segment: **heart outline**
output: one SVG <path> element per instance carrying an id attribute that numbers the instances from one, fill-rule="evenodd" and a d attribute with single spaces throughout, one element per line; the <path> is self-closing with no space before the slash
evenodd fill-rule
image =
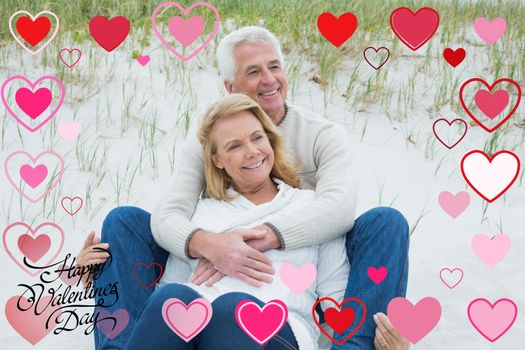
<path id="1" fill-rule="evenodd" d="M 52 12 L 47 10 L 39 12 L 38 14 L 34 16 L 30 13 L 23 10 L 13 13 L 9 19 L 9 28 L 12 35 L 19 44 L 25 49 L 33 55 L 37 54 L 46 47 L 53 40 L 57 33 L 59 28 L 59 19 L 57 15 Z M 56 27 L 50 39 L 43 43 L 41 47 L 35 51 L 28 48 L 18 39 L 13 30 L 12 23 L 13 18 L 17 15 L 22 13 L 29 15 L 29 16 L 33 22 L 42 14 L 49 14 L 55 18 L 56 22 Z"/>
<path id="2" fill-rule="evenodd" d="M 451 149 L 461 142 L 466 135 L 468 127 L 467 123 L 462 119 L 461 118 L 457 118 L 449 122 L 446 118 L 441 118 L 436 120 L 433 124 L 433 132 L 437 139 L 446 147 L 450 150 Z M 449 127 L 454 123 L 458 121 L 462 122 L 464 124 L 465 128 L 463 133 L 459 140 L 456 142 L 451 146 L 449 146 L 441 139 L 436 131 L 436 124 L 441 121 L 446 121 L 449 126 Z"/>
<path id="3" fill-rule="evenodd" d="M 373 68 L 377 71 L 378 70 L 384 65 L 386 64 L 389 59 L 390 55 L 390 52 L 388 48 L 383 46 L 376 49 L 375 47 L 369 46 L 363 50 L 363 55 L 366 62 Z M 387 56 L 383 62 L 376 68 L 368 59 L 366 55 L 366 53 L 369 49 L 373 49 L 375 52 L 377 54 L 379 50 L 384 49 L 387 51 Z"/>
<path id="4" fill-rule="evenodd" d="M 158 5 L 155 9 L 152 14 L 152 26 L 155 34 L 162 44 L 165 47 L 173 54 L 177 57 L 185 62 L 189 61 L 190 59 L 194 57 L 208 45 L 218 32 L 218 28 L 220 23 L 220 18 L 218 10 L 212 4 L 205 2 L 198 2 L 194 3 L 186 10 L 179 4 L 175 2 L 165 2 Z M 174 6 L 178 9 L 187 17 L 189 12 L 195 7 L 200 6 L 206 7 L 212 10 L 216 17 L 216 20 L 214 26 L 213 31 L 210 35 L 201 46 L 200 46 L 192 53 L 188 56 L 183 56 L 176 51 L 163 37 L 159 31 L 157 27 L 156 20 L 156 16 L 161 9 L 168 6 Z"/>
<path id="5" fill-rule="evenodd" d="M 61 203 L 62 208 L 71 216 L 73 216 L 82 208 L 83 204 L 83 200 L 81 197 L 77 196 L 73 197 L 66 196 L 62 198 Z M 72 214 L 64 205 L 64 200 L 66 199 L 70 199 L 71 203 L 72 203 L 74 199 L 80 199 L 81 204 L 80 205 L 77 210 L 75 210 Z"/>
<path id="6" fill-rule="evenodd" d="M 70 49 L 66 48 L 62 48 L 59 52 L 59 57 L 62 62 L 69 68 L 71 69 L 72 68 L 80 61 L 82 54 L 81 50 L 77 48 Z M 71 55 L 74 51 L 78 51 L 79 53 L 79 55 L 77 59 L 70 65 L 67 63 L 65 61 L 62 57 L 62 53 L 63 51 L 67 51 Z"/>
<path id="7" fill-rule="evenodd" d="M 148 265 L 141 261 L 142 262 L 135 263 L 132 268 L 132 274 L 137 281 L 145 288 L 148 289 L 152 287 L 159 281 L 163 274 L 164 270 L 161 264 L 157 262 L 153 262 Z M 140 265 L 146 266 L 146 269 L 148 269 L 153 265 L 157 266 L 160 268 L 160 272 L 158 276 L 151 284 L 147 285 L 144 284 L 141 280 L 136 274 L 135 272 L 136 268 L 139 264 Z"/>
<path id="8" fill-rule="evenodd" d="M 440 270 L 439 275 L 442 282 L 450 289 L 452 289 L 456 287 L 462 280 L 464 276 L 464 274 L 463 270 L 459 268 L 455 268 L 452 270 L 451 270 L 448 268 L 444 268 Z M 461 276 L 457 282 L 451 286 L 443 279 L 442 274 L 445 270 L 450 272 L 451 274 L 455 271 L 457 270 L 461 272 Z"/>
<path id="9" fill-rule="evenodd" d="M 514 114 L 518 107 L 521 100 L 521 88 L 519 84 L 515 81 L 511 79 L 507 78 L 501 78 L 496 80 L 493 84 L 489 86 L 485 80 L 475 77 L 477 78 L 472 78 L 463 83 L 459 91 L 460 102 L 463 108 L 470 117 L 481 127 L 487 132 L 491 133 L 497 129 L 502 125 Z M 507 82 L 511 84 L 517 88 L 517 100 L 514 106 L 507 116 L 500 121 L 497 125 L 491 128 L 487 128 L 481 121 L 477 119 L 467 107 L 464 101 L 463 96 L 463 91 L 465 87 L 469 84 L 475 81 L 480 82 L 489 89 L 490 93 L 494 87 L 501 82 Z"/>

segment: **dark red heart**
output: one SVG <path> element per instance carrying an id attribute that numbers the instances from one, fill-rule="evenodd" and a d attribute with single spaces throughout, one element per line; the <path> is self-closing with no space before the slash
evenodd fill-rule
<path id="1" fill-rule="evenodd" d="M 341 334 L 347 329 L 351 326 L 355 319 L 355 314 L 354 310 L 350 308 L 346 308 L 340 311 L 335 308 L 329 307 L 325 312 L 324 316 L 327 323 L 333 330 L 339 334 Z"/>
<path id="2" fill-rule="evenodd" d="M 459 48 L 455 50 L 453 50 L 450 48 L 446 48 L 443 53 L 444 58 L 451 66 L 455 68 L 456 67 L 464 60 L 466 55 L 466 51 L 462 48 Z"/>
<path id="3" fill-rule="evenodd" d="M 320 33 L 330 42 L 336 47 L 340 46 L 353 35 L 357 28 L 358 24 L 357 16 L 350 12 L 343 13 L 338 19 L 332 14 L 328 12 L 324 12 L 318 17 L 317 24 Z"/>
<path id="4" fill-rule="evenodd" d="M 49 32 L 51 28 L 51 23 L 49 19 L 45 17 L 39 17 L 34 21 L 27 16 L 21 16 L 16 22 L 16 27 L 17 31 L 24 40 L 32 46 L 36 45 L 46 37 Z"/>
<path id="5" fill-rule="evenodd" d="M 130 22 L 126 17 L 120 16 L 115 17 L 110 20 L 102 16 L 96 16 L 89 22 L 89 29 L 92 36 L 97 43 L 108 52 L 112 51 L 120 45 L 126 38 L 129 33 L 130 27 Z"/>

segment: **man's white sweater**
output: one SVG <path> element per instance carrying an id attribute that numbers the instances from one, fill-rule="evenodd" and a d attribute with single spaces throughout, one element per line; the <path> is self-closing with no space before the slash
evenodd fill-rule
<path id="1" fill-rule="evenodd" d="M 344 234 L 352 228 L 354 223 L 357 191 L 355 177 L 355 171 L 351 163 L 351 152 L 348 134 L 342 127 L 300 107 L 290 105 L 284 118 L 278 128 L 284 138 L 287 152 L 303 166 L 299 174 L 301 188 L 315 190 L 315 200 L 308 206 L 281 216 L 277 215 L 265 223 L 277 233 L 283 243 L 282 249 L 294 249 L 321 244 Z M 153 235 L 158 244 L 172 254 L 184 259 L 190 259 L 187 249 L 192 233 L 201 228 L 190 221 L 199 198 L 204 189 L 205 183 L 202 147 L 193 133 L 186 141 L 182 152 L 178 159 L 178 164 L 172 185 L 162 200 L 152 213 L 151 220 L 151 227 Z"/>

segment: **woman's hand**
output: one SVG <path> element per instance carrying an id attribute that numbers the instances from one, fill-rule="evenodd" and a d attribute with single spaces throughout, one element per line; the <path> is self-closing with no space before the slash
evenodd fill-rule
<path id="1" fill-rule="evenodd" d="M 205 282 L 205 286 L 210 287 L 215 283 L 222 279 L 226 275 L 216 269 L 210 261 L 205 258 L 200 258 L 197 266 L 194 271 L 192 276 L 191 281 L 197 285 L 199 285 Z"/>
<path id="2" fill-rule="evenodd" d="M 109 253 L 93 248 L 109 249 L 109 243 L 100 243 L 100 237 L 96 236 L 94 231 L 91 231 L 88 235 L 79 254 L 76 256 L 75 266 L 81 267 L 86 266 L 100 264 L 105 262 L 109 256 Z M 92 279 L 92 275 L 90 273 L 82 282 L 85 287 Z"/>
<path id="3" fill-rule="evenodd" d="M 263 283 L 272 283 L 272 277 L 268 275 L 274 273 L 271 260 L 262 253 L 248 245 L 245 241 L 252 239 L 260 239 L 266 234 L 265 232 L 251 229 L 238 229 L 229 232 L 217 234 L 208 232 L 200 231 L 196 233 L 192 239 L 198 239 L 196 250 L 200 252 L 200 257 L 205 257 L 221 273 L 238 279 L 256 287 L 260 287 Z M 202 232 L 198 237 L 194 237 L 200 232 Z"/>
<path id="4" fill-rule="evenodd" d="M 375 333 L 374 343 L 376 350 L 405 350 L 409 349 L 410 345 L 409 341 L 401 335 L 398 332 L 392 325 L 386 315 L 382 313 L 377 313 L 379 314 L 374 315 L 374 320 L 377 326 Z"/>

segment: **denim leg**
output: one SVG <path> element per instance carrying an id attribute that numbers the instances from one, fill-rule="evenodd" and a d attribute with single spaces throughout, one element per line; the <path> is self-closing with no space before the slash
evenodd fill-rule
<path id="1" fill-rule="evenodd" d="M 296 340 L 288 323 L 271 339 L 262 347 L 259 345 L 241 330 L 235 319 L 235 309 L 239 302 L 247 299 L 252 301 L 260 306 L 264 306 L 264 302 L 249 294 L 240 292 L 230 292 L 219 297 L 212 302 L 213 314 L 211 321 L 196 339 L 197 348 L 204 350 L 210 349 L 219 350 L 229 350 L 233 349 L 252 350 L 262 349 L 273 350 L 290 350 L 299 349 Z M 285 343 L 290 345 L 283 345 Z"/>
<path id="2" fill-rule="evenodd" d="M 352 230 L 347 233 L 346 240 L 346 245 L 348 257 L 351 267 L 346 291 L 345 298 L 353 297 L 362 300 L 366 306 L 366 316 L 365 321 L 360 328 L 348 341 L 341 345 L 334 344 L 330 349 L 334 350 L 375 350 L 373 342 L 376 328 L 373 315 L 378 312 L 386 313 L 387 306 L 391 299 L 400 296 L 405 297 L 407 287 L 408 267 L 409 230 L 407 221 L 401 213 L 393 208 L 383 207 L 377 207 L 366 212 L 357 219 Z M 378 268 L 382 266 L 387 268 L 388 274 L 380 284 L 376 285 L 368 276 L 367 270 L 371 266 Z M 358 304 L 352 303 L 357 323 L 364 314 Z M 356 327 L 352 326 L 342 334 L 336 334 L 335 338 L 340 341 L 346 337 Z"/>
<path id="3" fill-rule="evenodd" d="M 146 288 L 139 283 L 132 274 L 133 265 L 141 261 L 147 265 L 155 261 L 165 267 L 169 253 L 157 245 L 152 235 L 150 225 L 150 214 L 140 208 L 129 206 L 123 206 L 114 209 L 107 215 L 104 221 L 101 234 L 101 242 L 109 242 L 109 250 L 112 256 L 111 263 L 105 263 L 105 269 L 94 282 L 94 288 L 104 289 L 107 285 L 117 283 L 118 299 L 114 296 L 110 297 L 96 296 L 97 303 L 108 305 L 107 310 L 113 312 L 118 309 L 125 309 L 129 315 L 129 322 L 125 329 L 114 339 L 110 339 L 101 332 L 99 328 L 95 326 L 95 346 L 97 350 L 122 349 L 131 334 L 139 313 L 148 298 L 154 292 L 154 287 Z M 152 267 L 148 269 L 140 269 L 140 277 L 142 281 L 154 281 L 159 272 L 156 268 Z"/>
<path id="4" fill-rule="evenodd" d="M 173 282 L 158 289 L 150 296 L 138 318 L 137 322 L 129 339 L 125 348 L 127 350 L 141 350 L 145 349 L 152 350 L 191 350 L 196 349 L 195 344 L 195 338 L 187 342 L 180 337 L 172 330 L 168 326 L 164 320 L 162 314 L 162 307 L 165 301 L 170 298 L 178 298 L 187 305 L 196 299 L 201 297 L 196 291 L 187 286 Z"/>

